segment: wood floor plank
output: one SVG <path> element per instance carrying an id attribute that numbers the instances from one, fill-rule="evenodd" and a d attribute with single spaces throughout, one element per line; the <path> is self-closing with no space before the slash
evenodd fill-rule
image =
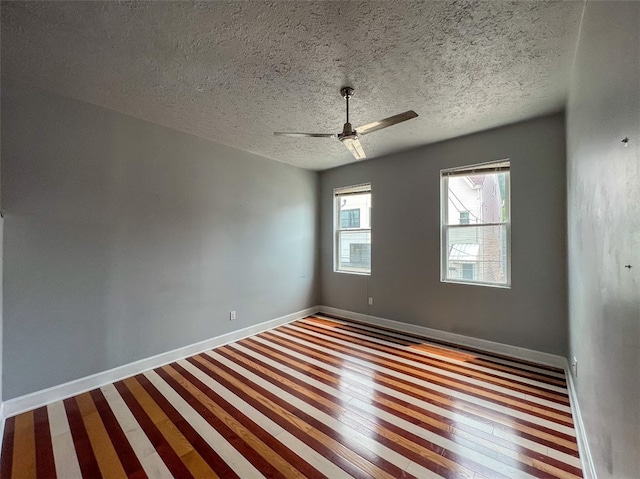
<path id="1" fill-rule="evenodd" d="M 8 479 L 12 477 L 13 463 L 14 438 L 15 432 L 15 417 L 10 417 L 5 420 L 5 424 L 2 447 L 0 457 L 0 477 Z"/>
<path id="2" fill-rule="evenodd" d="M 57 476 L 54 457 L 47 407 L 41 407 L 33 411 L 34 417 L 34 428 L 36 455 L 36 474 L 39 479 L 55 479 Z"/>
<path id="3" fill-rule="evenodd" d="M 77 452 L 70 428 L 65 408 L 63 402 L 56 402 L 46 406 L 49 419 L 52 446 L 56 471 L 58 475 L 61 479 L 80 479 L 82 474 L 77 456 Z"/>
<path id="4" fill-rule="evenodd" d="M 34 421 L 33 411 L 30 411 L 19 415 L 15 419 L 15 426 L 13 452 L 13 464 L 12 479 L 36 479 L 36 457 L 35 444 Z"/>
<path id="5" fill-rule="evenodd" d="M 583 477 L 564 372 L 556 368 L 428 338 L 416 334 L 318 314 L 270 330 L 7 419 L 0 456 L 0 477 L 10 479 L 47 478 L 214 479 L 330 479 L 489 479 L 578 479 Z"/>

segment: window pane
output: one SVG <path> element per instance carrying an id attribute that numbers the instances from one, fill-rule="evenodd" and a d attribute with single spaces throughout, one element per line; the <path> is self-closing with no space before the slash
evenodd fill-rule
<path id="1" fill-rule="evenodd" d="M 335 197 L 339 203 L 340 217 L 340 228 L 370 228 L 371 193 L 365 193 L 363 194 L 353 194 Z"/>
<path id="2" fill-rule="evenodd" d="M 347 209 L 341 211 L 341 228 L 360 228 L 360 209 Z"/>
<path id="3" fill-rule="evenodd" d="M 463 227 L 450 226 L 447 230 L 447 250 L 445 279 L 454 280 L 506 284 L 507 280 L 507 265 L 506 261 L 507 249 L 507 225 Z"/>
<path id="4" fill-rule="evenodd" d="M 370 272 L 371 266 L 371 231 L 339 231 L 339 248 L 338 269 L 359 272 Z"/>
<path id="5" fill-rule="evenodd" d="M 508 172 L 462 176 L 452 176 L 447 179 L 448 188 L 447 193 L 448 204 L 447 213 L 447 225 L 495 223 L 507 221 L 505 204 L 506 186 L 506 176 Z"/>

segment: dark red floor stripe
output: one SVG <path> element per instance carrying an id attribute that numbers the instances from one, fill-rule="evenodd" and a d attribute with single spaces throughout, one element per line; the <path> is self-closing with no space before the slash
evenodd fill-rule
<path id="1" fill-rule="evenodd" d="M 102 478 L 102 475 L 94 453 L 77 403 L 75 398 L 70 398 L 63 401 L 67 416 L 80 467 L 83 477 L 95 479 Z"/>
<path id="2" fill-rule="evenodd" d="M 42 407 L 34 410 L 34 424 L 36 455 L 36 470 L 38 479 L 54 479 L 57 477 L 56 472 L 48 415 L 47 407 Z"/>
<path id="3" fill-rule="evenodd" d="M 2 450 L 0 457 L 0 477 L 3 479 L 11 479 L 12 472 L 14 439 L 15 427 L 15 417 L 10 417 L 6 419 L 3 437 Z"/>

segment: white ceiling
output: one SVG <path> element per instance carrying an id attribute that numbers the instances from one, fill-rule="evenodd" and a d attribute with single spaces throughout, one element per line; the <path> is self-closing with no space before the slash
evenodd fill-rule
<path id="1" fill-rule="evenodd" d="M 338 91 L 348 84 L 356 89 L 351 104 L 351 122 L 356 126 L 413 108 L 420 117 L 361 138 L 368 159 L 563 109 L 583 2 L 427 1 L 313 1 L 165 2 L 2 2 L 2 82 L 23 82 L 300 167 L 320 170 L 356 161 L 341 143 L 332 139 L 274 137 L 273 131 L 340 132 L 344 121 L 344 103 Z"/>

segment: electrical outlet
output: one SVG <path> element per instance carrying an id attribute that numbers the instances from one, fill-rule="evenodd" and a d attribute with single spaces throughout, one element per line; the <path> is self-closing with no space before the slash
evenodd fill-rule
<path id="1" fill-rule="evenodd" d="M 578 375 L 578 361 L 576 356 L 574 356 L 572 360 L 571 366 L 574 376 L 577 377 Z"/>
<path id="2" fill-rule="evenodd" d="M 369 297 L 368 300 L 368 305 L 371 305 L 369 306 L 373 305 L 373 297 Z"/>
<path id="3" fill-rule="evenodd" d="M 230 322 L 231 321 L 232 321 L 236 319 L 236 311 L 231 311 L 229 315 Z"/>

